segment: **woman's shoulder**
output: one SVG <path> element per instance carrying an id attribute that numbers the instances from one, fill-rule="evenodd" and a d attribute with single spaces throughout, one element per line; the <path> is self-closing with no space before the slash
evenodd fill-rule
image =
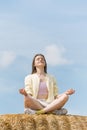
<path id="1" fill-rule="evenodd" d="M 51 74 L 46 74 L 46 76 L 50 78 L 55 79 L 55 76 Z"/>

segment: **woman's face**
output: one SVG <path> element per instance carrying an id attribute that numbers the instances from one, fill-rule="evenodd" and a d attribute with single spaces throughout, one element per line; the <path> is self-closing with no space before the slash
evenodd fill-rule
<path id="1" fill-rule="evenodd" d="M 34 66 L 39 67 L 45 67 L 45 60 L 43 56 L 39 55 L 37 57 L 36 55 L 34 62 Z"/>

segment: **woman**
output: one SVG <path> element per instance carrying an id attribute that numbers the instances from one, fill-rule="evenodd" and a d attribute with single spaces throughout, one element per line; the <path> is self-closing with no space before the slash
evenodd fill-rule
<path id="1" fill-rule="evenodd" d="M 20 89 L 19 92 L 24 95 L 24 101 L 25 113 L 29 113 L 34 114 L 34 113 L 39 114 L 47 113 L 51 112 L 55 114 L 66 114 L 67 112 L 67 110 L 63 108 L 62 108 L 68 100 L 69 96 L 75 92 L 75 90 L 71 89 L 67 90 L 67 91 L 60 95 L 58 95 L 58 89 L 56 81 L 54 77 L 48 74 L 47 73 L 47 63 L 45 58 L 44 55 L 40 54 L 36 54 L 33 59 L 32 66 L 32 73 L 29 75 L 25 77 L 25 87 L 24 89 Z"/>

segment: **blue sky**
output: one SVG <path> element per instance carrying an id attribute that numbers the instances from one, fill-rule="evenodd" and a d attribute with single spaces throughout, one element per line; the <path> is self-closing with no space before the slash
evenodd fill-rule
<path id="1" fill-rule="evenodd" d="M 49 0 L 4 0 L 0 2 L 0 114 L 15 113 L 23 113 L 24 108 L 23 103 L 23 96 L 19 94 L 18 90 L 22 87 L 24 87 L 24 80 L 25 76 L 31 73 L 31 65 L 33 57 L 36 53 L 40 53 L 44 54 L 47 60 L 48 66 L 48 73 L 49 73 L 55 76 L 58 84 L 59 89 L 59 93 L 63 93 L 65 91 L 70 88 L 74 88 L 77 92 L 71 96 L 69 100 L 65 106 L 68 110 L 69 114 L 78 115 L 87 115 L 87 101 L 86 103 L 87 95 L 86 93 L 87 91 L 87 46 L 87 0 L 75 0 L 71 1 L 67 0 L 53 0 L 55 1 Z"/>

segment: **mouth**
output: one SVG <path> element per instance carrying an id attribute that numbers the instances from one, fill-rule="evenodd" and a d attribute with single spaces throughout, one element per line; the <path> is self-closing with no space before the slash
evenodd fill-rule
<path id="1" fill-rule="evenodd" d="M 37 64 L 44 64 L 44 62 L 40 62 Z"/>

